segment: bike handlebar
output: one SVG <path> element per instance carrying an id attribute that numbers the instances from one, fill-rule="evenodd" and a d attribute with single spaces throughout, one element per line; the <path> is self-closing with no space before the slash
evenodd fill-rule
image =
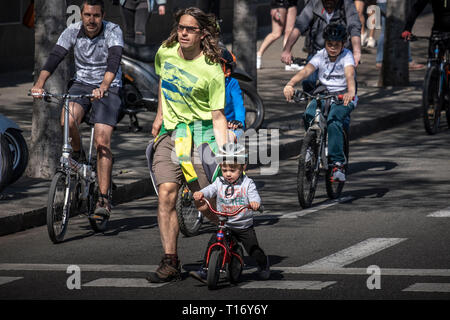
<path id="1" fill-rule="evenodd" d="M 213 208 L 210 203 L 206 198 L 201 199 L 204 201 L 205 201 L 209 209 L 214 213 L 218 215 L 225 216 L 229 217 L 237 215 L 245 209 L 252 209 L 250 205 L 241 206 L 236 210 L 232 212 L 229 213 L 223 212 L 218 211 Z M 260 207 L 257 211 L 262 212 L 263 212 L 263 207 L 261 204 Z"/>
<path id="2" fill-rule="evenodd" d="M 324 95 L 318 94 L 314 95 L 302 90 L 296 89 L 294 92 L 294 97 L 293 95 L 294 101 L 299 102 L 304 100 L 305 99 L 301 96 L 305 95 L 315 99 L 322 100 L 333 98 L 339 100 L 343 100 L 344 95 L 342 94 L 337 94 L 339 95 L 334 94 Z M 354 98 L 354 96 L 352 100 L 356 99 Z"/>
<path id="3" fill-rule="evenodd" d="M 75 95 L 66 93 L 62 94 L 58 94 L 54 93 L 44 92 L 41 94 L 37 93 L 33 93 L 29 90 L 28 95 L 28 96 L 37 97 L 49 98 L 66 99 L 86 98 L 94 98 L 94 94 L 83 94 Z M 104 92 L 104 97 L 106 97 L 110 94 L 108 92 Z"/>
<path id="4" fill-rule="evenodd" d="M 307 59 L 297 57 L 293 57 L 291 58 L 294 65 L 295 64 L 296 64 L 300 66 L 304 66 L 308 63 Z"/>

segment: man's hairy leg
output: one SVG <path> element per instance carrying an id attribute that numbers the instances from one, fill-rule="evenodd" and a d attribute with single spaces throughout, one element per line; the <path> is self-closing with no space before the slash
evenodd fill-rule
<path id="1" fill-rule="evenodd" d="M 158 188 L 158 225 L 159 225 L 161 241 L 163 248 L 165 254 L 177 254 L 177 243 L 179 232 L 179 226 L 176 211 L 176 203 L 178 192 L 180 186 L 176 183 L 169 182 L 160 184 Z"/>
<path id="2" fill-rule="evenodd" d="M 113 127 L 109 125 L 97 123 L 95 126 L 95 142 L 97 153 L 97 170 L 99 185 L 100 193 L 107 194 L 111 182 L 112 160 L 112 156 L 110 144 L 113 130 Z"/>

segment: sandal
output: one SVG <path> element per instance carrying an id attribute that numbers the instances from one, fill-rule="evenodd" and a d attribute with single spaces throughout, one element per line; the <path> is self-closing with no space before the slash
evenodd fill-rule
<path id="1" fill-rule="evenodd" d="M 96 207 L 96 208 L 92 216 L 93 219 L 98 219 L 100 220 L 105 219 L 109 219 L 111 212 L 111 207 L 109 203 L 108 196 L 109 195 L 101 194 L 100 193 L 99 198 Z"/>

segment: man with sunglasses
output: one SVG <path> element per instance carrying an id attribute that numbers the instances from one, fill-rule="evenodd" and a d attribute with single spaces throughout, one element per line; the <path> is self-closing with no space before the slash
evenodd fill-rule
<path id="1" fill-rule="evenodd" d="M 221 50 L 218 44 L 219 38 L 215 17 L 205 13 L 196 7 L 178 10 L 175 18 L 176 23 L 169 37 L 158 50 L 155 59 L 155 70 L 160 77 L 158 111 L 152 127 L 152 134 L 155 138 L 147 148 L 147 156 L 152 177 L 158 192 L 158 222 L 164 254 L 156 271 L 149 274 L 148 281 L 157 283 L 180 280 L 180 263 L 177 252 L 177 242 L 179 231 L 176 209 L 176 205 L 179 188 L 186 180 L 191 191 L 195 192 L 205 187 L 215 180 L 220 169 L 213 158 L 219 147 L 226 143 L 227 129 L 227 121 L 224 114 L 225 100 L 225 85 L 224 74 L 220 64 Z M 209 210 L 197 203 L 199 209 L 207 215 Z M 218 220 L 212 214 L 209 219 Z"/>

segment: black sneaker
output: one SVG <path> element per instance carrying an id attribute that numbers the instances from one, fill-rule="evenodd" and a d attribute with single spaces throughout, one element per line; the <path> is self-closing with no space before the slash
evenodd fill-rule
<path id="1" fill-rule="evenodd" d="M 156 272 L 151 272 L 147 278 L 146 278 L 149 282 L 154 283 L 161 283 L 181 280 L 181 272 L 180 263 L 177 259 L 176 265 L 172 265 L 172 259 L 165 257 L 163 257 Z"/>
<path id="2" fill-rule="evenodd" d="M 270 267 L 270 262 L 268 257 L 267 256 L 267 261 L 265 266 L 258 266 L 258 277 L 262 280 L 268 280 L 270 277 L 270 272 L 271 274 Z"/>

